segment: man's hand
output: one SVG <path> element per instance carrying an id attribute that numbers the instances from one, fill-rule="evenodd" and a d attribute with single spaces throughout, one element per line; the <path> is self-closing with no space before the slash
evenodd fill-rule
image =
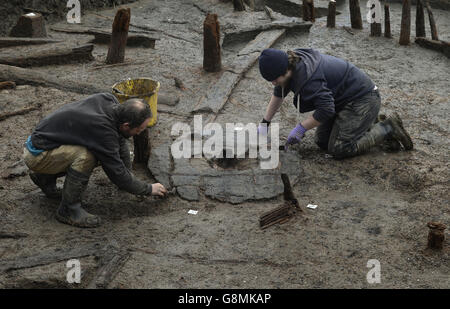
<path id="1" fill-rule="evenodd" d="M 164 195 L 167 194 L 167 190 L 166 189 L 163 185 L 159 183 L 154 183 L 156 184 L 152 184 L 152 195 L 166 196 Z"/>

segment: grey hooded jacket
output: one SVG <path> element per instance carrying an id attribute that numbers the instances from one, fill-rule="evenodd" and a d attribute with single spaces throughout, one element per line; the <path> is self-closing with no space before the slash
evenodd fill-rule
<path id="1" fill-rule="evenodd" d="M 313 117 L 318 121 L 322 123 L 334 117 L 347 103 L 360 97 L 371 91 L 376 86 L 373 82 L 364 72 L 348 61 L 332 56 L 321 53 L 314 49 L 296 49 L 293 51 L 302 58 L 297 64 L 289 84 L 284 89 L 280 86 L 276 86 L 273 93 L 275 96 L 284 98 L 290 91 L 294 91 L 294 98 L 293 102 L 297 109 L 302 113 L 308 112 L 314 110 Z"/>

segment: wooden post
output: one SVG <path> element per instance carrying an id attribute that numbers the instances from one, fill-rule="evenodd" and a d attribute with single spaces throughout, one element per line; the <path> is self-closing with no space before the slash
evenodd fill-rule
<path id="1" fill-rule="evenodd" d="M 203 67 L 205 71 L 210 72 L 217 72 L 221 70 L 221 58 L 220 35 L 220 26 L 218 21 L 217 14 L 208 14 L 204 22 L 204 29 L 203 33 L 204 35 L 204 52 Z"/>
<path id="2" fill-rule="evenodd" d="M 428 2 L 426 2 L 426 7 L 428 14 L 430 25 L 432 40 L 436 40 L 436 41 L 440 40 L 438 38 L 437 29 L 434 18 L 432 13 L 431 8 Z"/>
<path id="3" fill-rule="evenodd" d="M 313 0 L 303 0 L 302 5 L 302 16 L 304 21 L 308 21 L 315 22 L 315 13 L 314 4 Z"/>
<path id="4" fill-rule="evenodd" d="M 134 157 L 133 162 L 136 163 L 147 163 L 149 159 L 151 148 L 151 146 L 149 138 L 149 129 L 147 128 L 138 135 L 137 135 L 133 137 L 134 145 Z"/>
<path id="5" fill-rule="evenodd" d="M 370 24 L 370 29 L 371 33 L 370 36 L 376 36 L 380 37 L 382 32 L 381 23 L 378 23 L 374 22 Z"/>
<path id="6" fill-rule="evenodd" d="M 112 31 L 111 41 L 108 52 L 106 63 L 108 64 L 123 63 L 125 56 L 125 49 L 127 44 L 129 25 L 130 23 L 131 13 L 129 8 L 126 9 L 122 8 L 117 11 L 113 24 Z"/>
<path id="7" fill-rule="evenodd" d="M 425 25 L 424 10 L 422 0 L 417 0 L 416 7 L 416 37 L 426 37 L 425 29 Z"/>
<path id="8" fill-rule="evenodd" d="M 385 27 L 384 36 L 387 38 L 392 38 L 391 32 L 390 21 L 390 17 L 389 4 L 385 4 L 384 6 L 385 16 Z"/>
<path id="9" fill-rule="evenodd" d="M 361 15 L 360 9 L 359 0 L 349 0 L 349 4 L 351 23 L 351 27 L 355 29 L 363 29 Z"/>
<path id="10" fill-rule="evenodd" d="M 335 0 L 330 0 L 328 7 L 327 26 L 327 27 L 331 28 L 335 28 L 335 24 L 336 8 L 336 4 Z"/>
<path id="11" fill-rule="evenodd" d="M 410 0 L 403 0 L 402 9 L 401 29 L 400 33 L 399 44 L 402 45 L 409 45 L 410 41 L 411 19 L 411 5 Z"/>
<path id="12" fill-rule="evenodd" d="M 244 0 L 233 0 L 234 10 L 237 11 L 245 11 L 245 7 L 243 1 Z"/>
<path id="13" fill-rule="evenodd" d="M 21 16 L 18 20 L 16 24 L 12 29 L 10 33 L 10 37 L 28 37 L 32 38 L 47 37 L 44 17 L 39 13 L 29 13 Z"/>
<path id="14" fill-rule="evenodd" d="M 442 249 L 445 238 L 444 229 L 445 231 L 446 227 L 444 224 L 436 222 L 428 222 L 427 226 L 429 227 L 428 242 L 427 248 L 432 249 Z"/>

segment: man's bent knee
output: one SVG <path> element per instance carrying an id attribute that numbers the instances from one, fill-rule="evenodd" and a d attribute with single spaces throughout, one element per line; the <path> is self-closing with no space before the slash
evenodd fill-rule
<path id="1" fill-rule="evenodd" d="M 71 168 L 79 172 L 89 175 L 91 174 L 93 169 L 97 166 L 97 160 L 95 156 L 86 148 L 81 146 L 76 146 L 77 150 L 77 155 L 75 159 L 71 165 Z"/>

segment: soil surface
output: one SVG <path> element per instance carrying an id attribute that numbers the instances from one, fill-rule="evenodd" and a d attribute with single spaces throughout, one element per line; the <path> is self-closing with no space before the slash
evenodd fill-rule
<path id="1" fill-rule="evenodd" d="M 58 201 L 47 199 L 31 181 L 24 170 L 18 172 L 19 176 L 0 180 L 0 232 L 21 233 L 17 238 L 3 238 L 0 244 L 0 265 L 20 261 L 27 257 L 42 257 L 43 265 L 0 272 L 0 287 L 88 287 L 102 265 L 102 259 L 92 254 L 80 255 L 82 277 L 80 285 L 66 282 L 66 250 L 97 244 L 101 247 L 112 246 L 129 254 L 128 258 L 106 286 L 112 288 L 450 288 L 450 236 L 447 228 L 443 251 L 427 250 L 428 221 L 437 221 L 450 226 L 449 199 L 449 171 L 450 60 L 440 53 L 422 48 L 413 43 L 409 46 L 399 46 L 401 3 L 390 3 L 392 39 L 371 36 L 365 17 L 367 8 L 361 3 L 364 29 L 347 32 L 342 26 L 350 26 L 347 0 L 338 3 L 335 29 L 326 28 L 326 17 L 317 18 L 309 33 L 288 33 L 273 46 L 280 49 L 315 48 L 322 52 L 349 60 L 368 74 L 380 89 L 382 100 L 381 113 L 399 112 L 416 148 L 409 152 L 387 153 L 378 148 L 363 156 L 340 161 L 334 160 L 315 145 L 313 132 L 308 132 L 302 143 L 289 151 L 299 155 L 301 167 L 293 191 L 305 211 L 286 223 L 261 230 L 258 221 L 260 215 L 283 203 L 283 196 L 234 204 L 226 203 L 202 195 L 194 202 L 172 195 L 164 199 L 138 197 L 116 189 L 100 167 L 94 171 L 83 199 L 86 210 L 103 218 L 103 226 L 95 229 L 80 229 L 59 223 L 55 218 Z M 162 38 L 156 42 L 156 49 L 128 48 L 125 55 L 129 65 L 113 67 L 94 68 L 105 63 L 108 45 L 95 45 L 93 62 L 32 68 L 52 75 L 108 87 L 126 78 L 150 77 L 161 82 L 161 92 L 179 96 L 181 101 L 176 106 L 158 105 L 158 123 L 150 129 L 152 149 L 175 139 L 169 135 L 175 122 L 191 123 L 193 116 L 190 112 L 221 73 L 203 72 L 202 25 L 206 11 L 218 13 L 222 30 L 231 29 L 244 20 L 271 21 L 264 12 L 233 12 L 232 4 L 214 0 L 185 1 L 167 0 L 144 0 L 125 5 L 132 9 L 132 24 L 162 30 Z M 64 104 L 81 99 L 84 95 L 47 88 L 22 85 L 13 90 L 2 90 L 0 97 L 0 112 L 10 111 L 41 102 L 41 109 L 0 121 L 0 169 L 5 172 L 21 158 L 26 138 L 41 119 Z M 262 119 L 273 87 L 260 76 L 255 64 L 240 81 L 216 119 L 218 123 L 257 123 Z M 299 120 L 309 115 L 296 113 L 290 93 L 273 121 L 279 122 L 282 142 Z M 82 17 L 84 27 L 111 27 L 115 8 L 86 12 Z M 441 40 L 450 41 L 450 11 L 433 9 Z M 381 266 L 381 283 L 369 284 L 366 279 L 369 259 L 378 259 Z M 223 47 L 224 70 L 247 41 L 235 41 Z M 50 37 L 81 43 L 91 40 L 91 36 L 53 32 L 47 25 Z M 136 176 L 151 182 L 156 181 L 144 165 L 133 166 Z M 179 78 L 187 89 L 183 91 L 175 86 L 174 77 Z M 414 14 L 412 14 L 412 41 L 415 31 Z M 326 1 L 318 1 L 316 7 L 326 7 Z M 316 209 L 305 208 L 309 204 L 319 205 Z M 58 261 L 47 257 L 63 255 Z M 188 214 L 190 209 L 199 211 L 196 215 Z M 430 37 L 428 22 L 425 30 Z"/>

